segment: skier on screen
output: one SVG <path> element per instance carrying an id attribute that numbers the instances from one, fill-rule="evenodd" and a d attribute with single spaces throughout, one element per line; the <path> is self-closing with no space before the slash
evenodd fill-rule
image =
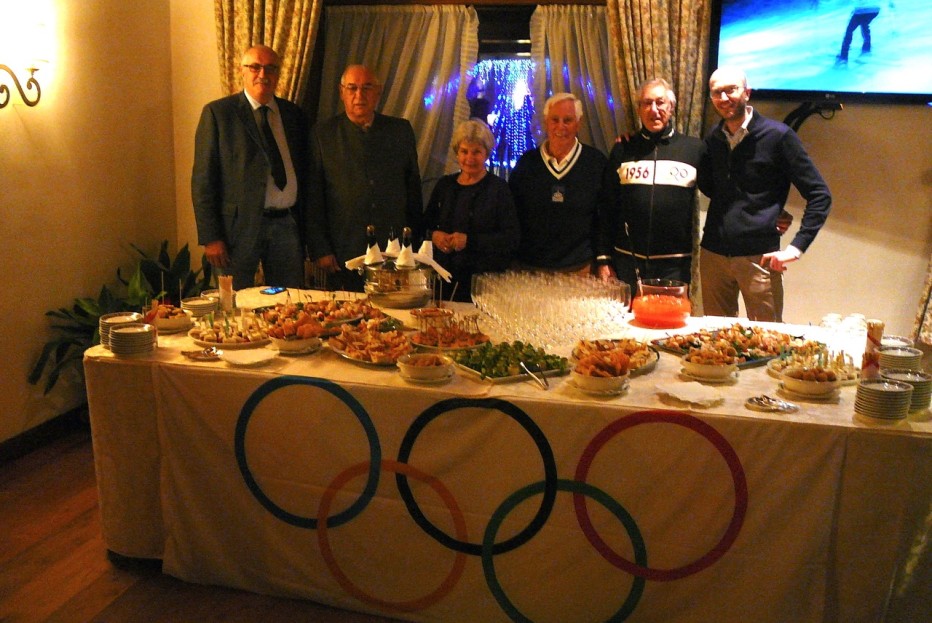
<path id="1" fill-rule="evenodd" d="M 836 64 L 841 65 L 847 64 L 850 48 L 855 30 L 860 28 L 862 37 L 861 57 L 871 52 L 871 39 L 870 24 L 879 14 L 881 10 L 880 3 L 869 0 L 857 0 L 853 11 L 848 22 L 842 44 L 840 53 L 837 57 Z M 892 0 L 888 4 L 891 10 L 895 7 Z"/>

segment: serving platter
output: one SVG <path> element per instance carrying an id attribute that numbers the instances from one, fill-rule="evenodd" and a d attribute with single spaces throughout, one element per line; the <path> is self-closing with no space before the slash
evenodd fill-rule
<path id="1" fill-rule="evenodd" d="M 762 366 L 768 362 L 778 357 L 778 355 L 772 355 L 763 357 L 754 357 L 752 356 L 744 361 L 738 362 L 735 365 L 740 369 L 752 368 Z M 660 350 L 679 356 L 687 355 L 689 350 L 671 346 L 665 344 L 666 338 L 652 340 L 651 344 Z"/>
<path id="2" fill-rule="evenodd" d="M 806 401 L 815 402 L 834 403 L 838 402 L 840 395 L 840 391 L 836 389 L 830 392 L 823 394 L 803 394 L 787 389 L 781 381 L 778 387 L 778 394 L 795 401 Z"/>
<path id="3" fill-rule="evenodd" d="M 485 343 L 479 343 L 474 345 L 459 347 L 454 347 L 434 346 L 415 342 L 412 338 L 412 345 L 419 350 L 434 352 L 456 352 L 473 350 L 481 347 Z"/>
<path id="4" fill-rule="evenodd" d="M 316 342 L 305 347 L 294 349 L 286 349 L 276 348 L 279 355 L 294 357 L 313 354 L 321 350 L 322 346 L 322 342 L 318 339 Z M 275 348 L 274 343 L 271 348 Z"/>
<path id="5" fill-rule="evenodd" d="M 448 383 L 456 375 L 453 369 L 447 374 L 438 378 L 416 378 L 402 372 L 398 372 L 400 377 L 407 382 L 420 385 L 440 385 Z"/>
<path id="6" fill-rule="evenodd" d="M 189 330 L 188 335 L 196 345 L 203 347 L 214 347 L 226 350 L 241 350 L 262 348 L 272 342 L 269 338 L 245 342 L 211 342 L 202 340 L 195 336 L 196 328 Z"/>
<path id="7" fill-rule="evenodd" d="M 165 328 L 157 326 L 158 333 L 161 335 L 169 335 L 181 333 L 189 331 L 194 327 L 194 322 L 189 322 L 188 324 L 174 327 Z"/>
<path id="8" fill-rule="evenodd" d="M 504 384 L 532 380 L 534 379 L 527 373 L 521 373 L 516 375 L 502 376 L 498 377 L 486 376 L 475 370 L 457 362 L 453 364 L 466 376 L 475 380 L 487 382 L 494 384 Z M 569 369 L 563 370 L 555 370 L 557 369 L 540 372 L 535 371 L 536 375 L 550 378 L 562 376 L 569 374 Z"/>
<path id="9" fill-rule="evenodd" d="M 702 383 L 723 385 L 737 382 L 739 373 L 736 371 L 726 376 L 720 377 L 713 377 L 696 375 L 690 373 L 684 369 L 680 369 L 680 375 L 685 379 L 691 381 L 696 381 Z"/>
<path id="10" fill-rule="evenodd" d="M 397 360 L 380 361 L 376 362 L 355 357 L 343 350 L 329 343 L 330 350 L 341 357 L 349 361 L 369 367 L 378 368 L 396 368 Z"/>
<path id="11" fill-rule="evenodd" d="M 266 312 L 277 310 L 286 317 L 293 317 L 300 311 L 304 311 L 326 326 L 338 326 L 342 324 L 351 324 L 356 323 L 366 317 L 366 312 L 360 309 L 349 316 L 338 316 L 348 305 L 363 306 L 359 301 L 345 300 L 330 301 L 280 303 L 253 308 L 253 312 L 264 317 Z M 327 309 L 332 306 L 336 309 Z"/>
<path id="12" fill-rule="evenodd" d="M 588 395 L 596 397 L 614 397 L 624 394 L 630 387 L 630 380 L 625 380 L 622 386 L 616 389 L 606 390 L 595 390 L 582 387 L 572 379 L 567 382 L 574 388 L 574 389 Z"/>
<path id="13" fill-rule="evenodd" d="M 767 368 L 768 374 L 774 378 L 778 379 L 782 379 L 783 367 L 789 366 L 783 366 L 783 362 L 778 356 L 767 362 Z M 860 379 L 860 370 L 852 367 L 850 368 L 846 367 L 845 372 L 848 376 L 840 381 L 841 386 L 857 385 Z"/>
<path id="14" fill-rule="evenodd" d="M 756 326 L 746 326 L 740 323 L 735 323 L 730 326 L 713 329 L 702 329 L 694 333 L 675 335 L 652 340 L 652 344 L 665 351 L 681 356 L 689 353 L 690 348 L 698 348 L 722 342 L 736 351 L 736 357 L 745 359 L 735 364 L 742 369 L 760 366 L 786 352 L 810 352 L 817 348 L 824 348 L 823 344 L 797 336 L 793 336 L 777 331 Z"/>
<path id="15" fill-rule="evenodd" d="M 415 346 L 427 349 L 454 351 L 475 349 L 490 341 L 490 336 L 483 333 L 472 333 L 451 328 L 446 328 L 438 330 L 432 328 L 425 331 L 415 331 L 411 336 L 411 341 Z M 460 346 L 443 346 L 439 344 L 445 337 L 447 341 L 465 343 Z"/>

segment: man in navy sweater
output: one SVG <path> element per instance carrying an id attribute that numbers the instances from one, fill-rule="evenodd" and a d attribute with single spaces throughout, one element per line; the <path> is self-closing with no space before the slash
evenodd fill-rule
<path id="1" fill-rule="evenodd" d="M 518 161 L 509 178 L 509 183 L 521 227 L 520 244 L 516 259 L 516 267 L 541 271 L 589 274 L 594 258 L 600 206 L 606 204 L 602 183 L 607 159 L 597 148 L 578 142 L 577 134 L 583 113 L 581 101 L 571 93 L 556 93 L 545 102 L 543 116 L 547 139 L 540 147 L 527 151 Z"/>
<path id="2" fill-rule="evenodd" d="M 698 187 L 711 199 L 700 250 L 700 276 L 704 311 L 707 315 L 738 316 L 738 291 L 743 297 L 749 320 L 782 322 L 783 302 L 782 275 L 788 264 L 799 259 L 813 241 L 828 216 L 831 205 L 831 193 L 794 131 L 784 124 L 764 117 L 748 106 L 751 91 L 743 71 L 733 68 L 720 68 L 711 75 L 709 83 L 712 102 L 722 120 L 705 139 L 706 151 L 698 171 Z M 787 199 L 791 183 L 806 201 L 801 227 L 787 247 L 781 250 L 777 220 Z"/>

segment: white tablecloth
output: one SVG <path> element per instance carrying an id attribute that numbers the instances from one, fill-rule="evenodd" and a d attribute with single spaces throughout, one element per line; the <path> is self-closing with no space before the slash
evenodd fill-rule
<path id="1" fill-rule="evenodd" d="M 639 621 L 877 621 L 891 602 L 898 608 L 928 609 L 929 588 L 909 587 L 910 571 L 930 561 L 917 545 L 928 541 L 932 474 L 932 426 L 926 412 L 892 428 L 853 420 L 854 387 L 843 388 L 837 402 L 803 402 L 795 414 L 763 414 L 743 408 L 746 397 L 776 390 L 777 382 L 762 368 L 744 369 L 734 384 L 719 388 L 725 400 L 711 408 L 697 408 L 661 397 L 656 385 L 681 382 L 677 358 L 664 352 L 655 371 L 633 379 L 627 394 L 613 398 L 586 397 L 561 377 L 546 392 L 529 382 L 490 386 L 461 376 L 438 387 L 408 385 L 394 371 L 349 363 L 328 350 L 302 357 L 280 357 L 255 370 L 232 369 L 223 363 L 191 363 L 179 353 L 193 346 L 185 335 L 159 337 L 160 348 L 149 357 L 120 359 L 98 346 L 87 351 L 85 361 L 104 533 L 108 548 L 122 555 L 163 559 L 166 572 L 189 581 L 226 585 L 270 594 L 308 598 L 340 607 L 423 621 L 595 621 L 605 619 Z M 657 338 L 657 333 L 622 325 L 619 331 Z M 275 299 L 239 293 L 238 304 Z M 690 330 L 723 319 L 690 319 Z M 795 335 L 808 327 L 784 327 Z"/>

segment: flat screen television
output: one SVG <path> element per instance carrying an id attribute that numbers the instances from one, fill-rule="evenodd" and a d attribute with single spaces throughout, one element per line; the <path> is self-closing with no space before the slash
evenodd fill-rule
<path id="1" fill-rule="evenodd" d="M 756 97 L 801 102 L 932 103 L 932 0 L 901 0 L 874 2 L 862 0 L 717 0 L 713 3 L 710 71 L 721 66 L 735 66 L 744 70 Z"/>

